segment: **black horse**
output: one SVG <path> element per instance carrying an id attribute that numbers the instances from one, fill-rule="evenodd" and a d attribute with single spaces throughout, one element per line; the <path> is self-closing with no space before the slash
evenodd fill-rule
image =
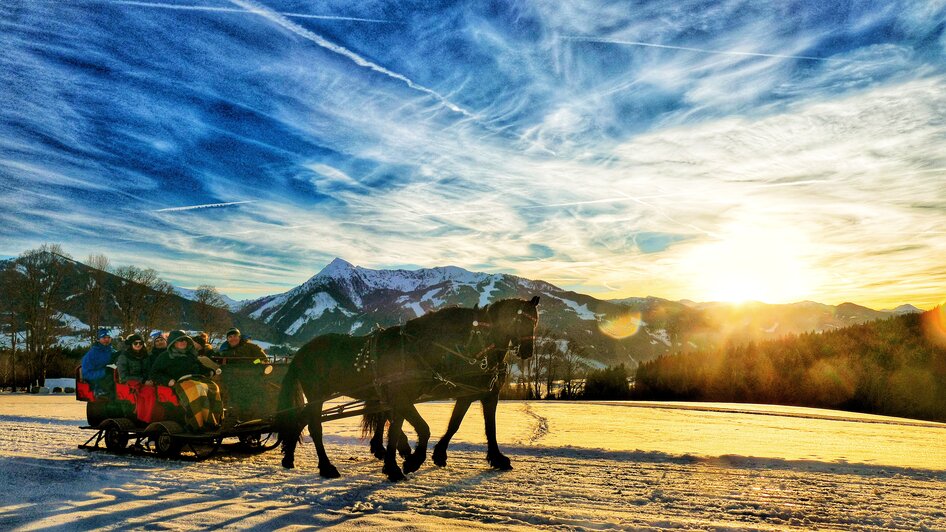
<path id="1" fill-rule="evenodd" d="M 392 482 L 406 478 L 396 462 L 396 444 L 401 438 L 403 421 L 407 421 L 415 428 L 418 438 L 416 448 L 403 463 L 405 472 L 416 471 L 425 460 L 430 431 L 427 424 L 416 410 L 414 403 L 434 399 L 459 398 L 447 434 L 452 437 L 470 404 L 478 398 L 483 401 L 488 445 L 487 459 L 494 468 L 509 469 L 509 461 L 500 451 L 496 442 L 495 414 L 499 390 L 507 374 L 506 353 L 511 350 L 524 359 L 532 357 L 538 317 L 538 296 L 530 300 L 510 299 L 499 301 L 480 309 L 448 308 L 408 321 L 405 325 L 386 328 L 363 337 L 333 334 L 316 337 L 299 350 L 291 363 L 282 387 L 277 425 L 283 442 L 283 467 L 294 467 L 294 453 L 302 428 L 307 424 L 318 454 L 320 475 L 333 478 L 340 475 L 326 455 L 322 438 L 321 415 L 324 401 L 341 394 L 389 409 L 391 422 L 382 470 Z M 445 436 L 442 449 L 445 463 L 446 442 L 450 437 Z M 302 407 L 300 389 L 308 403 Z"/>

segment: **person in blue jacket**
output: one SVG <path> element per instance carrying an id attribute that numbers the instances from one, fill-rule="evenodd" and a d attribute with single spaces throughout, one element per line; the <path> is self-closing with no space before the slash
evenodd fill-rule
<path id="1" fill-rule="evenodd" d="M 111 390 L 114 383 L 113 374 L 108 365 L 114 363 L 115 352 L 111 345 L 112 338 L 108 330 L 103 328 L 99 330 L 97 336 L 98 340 L 83 357 L 81 364 L 83 380 L 91 384 L 96 396 L 107 395 Z"/>

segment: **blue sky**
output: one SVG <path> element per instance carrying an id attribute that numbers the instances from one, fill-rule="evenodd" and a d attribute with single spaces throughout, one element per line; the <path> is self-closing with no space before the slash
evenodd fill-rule
<path id="1" fill-rule="evenodd" d="M 79 260 L 103 252 L 115 263 L 150 266 L 181 287 L 210 282 L 235 298 L 280 292 L 305 280 L 336 256 L 372 268 L 454 265 L 480 271 L 514 273 L 602 297 L 653 295 L 671 298 L 854 301 L 881 306 L 907 301 L 927 307 L 943 301 L 946 274 L 946 1 L 920 2 L 504 2 L 384 2 L 0 0 L 0 255 L 15 255 L 42 242 L 59 242 Z"/>

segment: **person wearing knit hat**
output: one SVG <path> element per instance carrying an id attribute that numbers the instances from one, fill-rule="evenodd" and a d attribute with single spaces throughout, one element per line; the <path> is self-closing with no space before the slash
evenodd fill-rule
<path id="1" fill-rule="evenodd" d="M 269 360 L 267 355 L 263 349 L 258 345 L 241 336 L 239 329 L 232 328 L 227 331 L 226 340 L 218 349 L 218 356 L 227 359 L 227 363 L 267 363 Z"/>
<path id="2" fill-rule="evenodd" d="M 97 334 L 97 341 L 82 358 L 81 365 L 82 379 L 91 384 L 96 396 L 104 396 L 109 394 L 113 388 L 114 382 L 112 373 L 106 367 L 113 362 L 115 352 L 111 345 L 112 338 L 108 329 L 102 327 Z"/>
<path id="3" fill-rule="evenodd" d="M 120 353 L 116 362 L 119 382 L 125 383 L 130 380 L 141 382 L 149 385 L 153 383 L 147 379 L 150 369 L 151 361 L 149 353 L 142 336 L 138 334 L 132 334 L 125 340 L 126 348 Z"/>

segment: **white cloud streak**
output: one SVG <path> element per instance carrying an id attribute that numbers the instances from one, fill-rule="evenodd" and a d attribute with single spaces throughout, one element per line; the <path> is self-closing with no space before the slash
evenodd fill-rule
<path id="1" fill-rule="evenodd" d="M 567 41 L 600 43 L 665 49 L 687 51 L 708 54 L 788 59 L 810 60 L 819 61 L 860 62 L 859 60 L 844 58 L 819 57 L 811 56 L 778 54 L 729 50 L 717 50 L 701 48 L 632 41 L 599 37 L 575 35 L 564 35 L 559 38 Z"/>
<path id="2" fill-rule="evenodd" d="M 270 9 L 245 0 L 229 0 L 233 3 L 252 13 L 259 15 L 293 33 L 327 50 L 347 58 L 359 66 L 366 68 L 402 82 L 410 88 L 428 95 L 434 98 L 446 108 L 469 118 L 475 117 L 472 113 L 452 102 L 436 91 L 416 83 L 407 77 L 368 60 L 346 48 L 331 42 L 319 35 L 294 23 L 279 13 Z"/>
<path id="3" fill-rule="evenodd" d="M 126 5 L 146 8 L 191 11 L 219 12 L 230 13 L 243 13 L 264 14 L 261 12 L 252 11 L 245 9 L 230 8 L 215 6 L 175 4 L 146 2 L 142 2 L 131 0 L 102 0 L 112 4 Z M 397 22 L 388 20 L 328 15 L 320 15 L 285 12 L 276 12 L 280 15 L 291 18 L 343 21 L 390 24 Z"/>
<path id="4" fill-rule="evenodd" d="M 205 204 L 157 209 L 153 212 L 177 212 L 204 209 L 226 207 L 237 205 L 252 203 L 256 202 L 256 200 L 244 200 L 242 201 L 227 202 L 219 203 Z"/>

